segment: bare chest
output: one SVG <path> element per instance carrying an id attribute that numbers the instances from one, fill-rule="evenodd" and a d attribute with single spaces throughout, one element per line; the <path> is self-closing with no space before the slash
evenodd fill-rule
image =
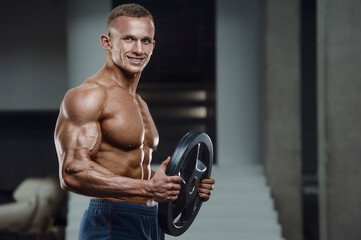
<path id="1" fill-rule="evenodd" d="M 131 96 L 129 93 L 119 92 L 111 92 L 108 96 L 108 100 L 105 107 L 103 120 L 101 122 L 102 139 L 115 147 L 125 150 L 131 150 L 143 147 L 154 149 L 157 147 L 159 139 L 158 133 L 154 122 L 144 101 L 143 102 L 139 96 Z"/>

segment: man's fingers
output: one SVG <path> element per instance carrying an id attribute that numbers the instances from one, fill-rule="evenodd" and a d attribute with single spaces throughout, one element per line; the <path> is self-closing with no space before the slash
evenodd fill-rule
<path id="1" fill-rule="evenodd" d="M 178 195 L 172 195 L 174 196 L 170 196 L 164 201 L 162 202 L 170 202 L 174 201 L 178 199 Z"/>
<path id="2" fill-rule="evenodd" d="M 201 197 L 204 202 L 208 201 L 210 199 L 210 195 L 199 193 L 199 197 Z"/>
<path id="3" fill-rule="evenodd" d="M 178 177 L 174 176 L 173 176 L 171 177 L 170 178 L 170 182 L 168 188 L 170 190 L 175 190 L 177 191 L 181 189 L 180 181 Z"/>
<path id="4" fill-rule="evenodd" d="M 208 201 L 212 193 L 212 190 L 203 188 L 199 188 L 198 191 L 199 198 L 200 196 L 203 200 L 204 201 Z"/>
<path id="5" fill-rule="evenodd" d="M 163 161 L 159 168 L 160 168 L 162 172 L 165 172 L 165 170 L 170 160 L 170 157 L 167 157 L 167 159 Z"/>
<path id="6" fill-rule="evenodd" d="M 181 183 L 182 179 L 180 176 L 170 176 L 172 182 L 180 184 L 178 183 Z"/>
<path id="7" fill-rule="evenodd" d="M 198 188 L 198 192 L 201 193 L 209 194 L 209 196 L 212 192 L 214 188 L 213 187 L 209 187 L 205 188 L 201 186 Z"/>
<path id="8" fill-rule="evenodd" d="M 162 162 L 162 165 L 166 167 L 168 164 L 170 160 L 170 158 L 168 155 L 167 159 Z"/>
<path id="9" fill-rule="evenodd" d="M 207 184 L 201 183 L 199 186 L 200 189 L 204 189 L 213 190 L 214 188 L 213 184 Z"/>
<path id="10" fill-rule="evenodd" d="M 180 192 L 177 188 L 177 190 L 169 191 L 167 192 L 166 196 L 164 196 L 163 200 L 160 201 L 162 202 L 170 202 L 174 201 L 178 199 L 178 196 Z"/>
<path id="11" fill-rule="evenodd" d="M 173 191 L 171 195 L 177 197 L 178 197 L 178 196 L 180 192 L 179 190 L 175 190 L 177 191 Z"/>
<path id="12" fill-rule="evenodd" d="M 208 179 L 203 179 L 202 178 L 201 183 L 208 184 L 215 184 L 215 180 L 212 178 L 206 178 Z"/>
<path id="13" fill-rule="evenodd" d="M 207 179 L 203 179 L 200 184 L 198 190 L 198 194 L 203 200 L 204 201 L 208 201 L 212 193 L 212 191 L 214 188 L 213 184 L 215 183 L 215 180 L 211 178 Z"/>
<path id="14" fill-rule="evenodd" d="M 211 178 L 207 179 L 203 179 L 200 183 L 199 188 L 202 189 L 213 190 L 214 188 L 214 186 L 215 180 Z"/>

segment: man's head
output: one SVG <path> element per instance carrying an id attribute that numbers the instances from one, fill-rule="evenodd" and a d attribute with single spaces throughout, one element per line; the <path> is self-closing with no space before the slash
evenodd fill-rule
<path id="1" fill-rule="evenodd" d="M 108 59 L 120 69 L 125 72 L 130 73 L 141 73 L 149 61 L 155 45 L 154 36 L 155 29 L 152 15 L 142 6 L 135 4 L 125 4 L 117 7 L 111 11 L 108 17 L 107 28 L 107 34 L 103 34 L 101 37 L 101 43 L 104 49 L 108 51 L 109 57 Z"/>
<path id="2" fill-rule="evenodd" d="M 136 18 L 146 17 L 150 18 L 154 25 L 154 20 L 152 14 L 146 9 L 140 5 L 136 4 L 124 4 L 116 7 L 109 13 L 107 23 L 107 32 L 109 35 L 109 30 L 114 23 L 114 20 L 121 16 L 135 17 Z"/>

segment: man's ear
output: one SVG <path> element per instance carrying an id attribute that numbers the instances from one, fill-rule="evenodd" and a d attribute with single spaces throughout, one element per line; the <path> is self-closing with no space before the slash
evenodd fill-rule
<path id="1" fill-rule="evenodd" d="M 109 35 L 105 34 L 102 34 L 100 38 L 101 44 L 103 48 L 103 49 L 108 50 L 112 49 L 111 48 L 110 38 Z"/>

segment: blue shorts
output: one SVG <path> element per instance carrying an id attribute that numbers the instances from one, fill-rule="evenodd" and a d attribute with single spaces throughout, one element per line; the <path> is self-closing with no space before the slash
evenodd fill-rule
<path id="1" fill-rule="evenodd" d="M 157 206 L 150 207 L 144 205 L 126 202 L 119 202 L 104 200 L 92 199 L 90 202 L 89 207 L 84 214 L 80 225 L 79 234 L 79 240 L 158 240 L 164 240 L 164 234 L 160 228 L 158 222 L 158 215 Z"/>

